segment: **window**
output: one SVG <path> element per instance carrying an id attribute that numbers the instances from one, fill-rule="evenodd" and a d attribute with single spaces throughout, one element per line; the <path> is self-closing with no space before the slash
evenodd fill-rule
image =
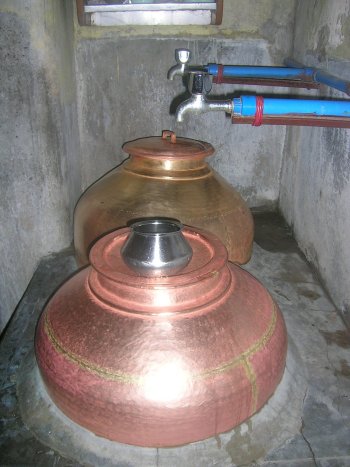
<path id="1" fill-rule="evenodd" d="M 220 24 L 222 19 L 223 0 L 170 0 L 122 0 L 118 1 L 114 0 L 77 0 L 77 5 L 79 21 L 81 25 L 111 26 L 126 25 L 197 25 Z"/>

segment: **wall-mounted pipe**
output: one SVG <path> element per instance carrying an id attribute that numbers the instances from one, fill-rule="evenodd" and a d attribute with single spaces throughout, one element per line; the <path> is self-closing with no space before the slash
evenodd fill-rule
<path id="1" fill-rule="evenodd" d="M 220 82 L 225 82 L 225 78 L 252 78 L 273 79 L 310 81 L 316 83 L 323 84 L 343 92 L 350 95 L 350 81 L 339 78 L 324 71 L 309 67 L 305 67 L 298 62 L 287 58 L 284 62 L 287 67 L 255 66 L 238 66 L 212 64 L 208 64 L 206 68 L 208 73 L 215 77 L 222 76 L 223 80 Z"/>
<path id="2" fill-rule="evenodd" d="M 350 101 L 311 100 L 300 99 L 268 98 L 264 98 L 263 103 L 263 114 L 272 115 L 287 115 L 292 114 L 318 116 L 337 116 L 350 118 Z M 256 115 L 257 109 L 257 101 L 256 96 L 243 96 L 233 99 L 233 114 L 239 116 L 252 116 Z"/>
<path id="3" fill-rule="evenodd" d="M 314 69 L 311 68 L 313 71 L 312 79 L 317 83 L 324 84 L 330 87 L 338 90 L 350 95 L 350 81 L 341 79 L 322 70 Z M 300 69 L 303 65 L 296 61 L 292 59 L 286 59 L 284 62 L 286 66 L 291 67 L 295 67 L 295 69 Z"/>
<path id="4" fill-rule="evenodd" d="M 350 128 L 350 101 L 310 100 L 301 99 L 269 98 L 264 98 L 260 96 L 242 96 L 229 100 L 211 100 L 207 99 L 205 93 L 201 94 L 193 94 L 191 98 L 180 104 L 176 111 L 176 118 L 178 122 L 182 122 L 184 118 L 185 114 L 199 114 L 211 111 L 218 111 L 222 110 L 231 115 L 234 123 L 253 123 L 254 127 L 263 124 L 276 124 L 312 126 L 324 126 L 344 128 Z"/>
<path id="5" fill-rule="evenodd" d="M 243 66 L 239 65 L 235 66 L 225 65 L 222 68 L 222 73 L 223 77 L 230 77 L 234 78 L 238 77 L 253 78 L 261 78 L 294 79 L 304 79 L 309 76 L 311 82 L 314 71 L 312 68 L 295 68 L 263 66 Z M 214 76 L 218 76 L 220 65 L 214 64 L 208 64 L 206 68 L 208 73 Z"/>
<path id="6" fill-rule="evenodd" d="M 225 76 L 249 80 L 260 79 L 270 85 L 275 81 L 301 83 L 306 86 L 316 84 L 316 80 L 346 92 L 350 90 L 350 82 L 340 79 L 314 68 L 306 68 L 294 61 L 289 61 L 293 68 L 285 67 L 243 66 L 226 66 L 214 64 L 210 64 L 205 67 L 189 67 L 190 51 L 186 49 L 176 50 L 176 60 L 178 64 L 169 70 L 168 78 L 172 79 L 177 74 L 189 74 L 188 89 L 192 96 L 177 107 L 175 115 L 178 122 L 182 122 L 185 114 L 190 113 L 198 114 L 213 111 L 222 110 L 231 115 L 234 123 L 248 123 L 249 119 L 255 127 L 264 123 L 269 124 L 295 124 L 321 126 L 343 127 L 348 128 L 350 121 L 350 100 L 327 100 L 272 98 L 264 98 L 260 96 L 241 96 L 233 99 L 223 100 L 213 100 L 206 97 L 211 88 L 209 74 L 217 77 L 216 83 L 225 82 Z"/>
<path id="7" fill-rule="evenodd" d="M 182 75 L 195 72 L 199 70 L 213 76 L 216 83 L 228 83 L 235 84 L 229 80 L 241 80 L 247 84 L 256 84 L 256 79 L 266 81 L 258 84 L 271 86 L 274 85 L 273 80 L 277 80 L 275 86 L 287 86 L 288 82 L 292 83 L 293 87 L 301 87 L 310 88 L 315 87 L 307 83 L 324 84 L 350 95 L 350 81 L 339 78 L 330 74 L 325 71 L 310 67 L 306 67 L 302 64 L 292 59 L 287 59 L 283 62 L 286 66 L 279 67 L 269 66 L 222 65 L 220 64 L 209 64 L 205 66 L 189 66 L 191 52 L 187 49 L 177 49 L 175 53 L 177 64 L 168 71 L 168 79 L 172 79 L 177 75 Z"/>

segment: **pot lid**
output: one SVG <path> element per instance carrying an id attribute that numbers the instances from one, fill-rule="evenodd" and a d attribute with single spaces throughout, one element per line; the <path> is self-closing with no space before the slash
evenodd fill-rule
<path id="1" fill-rule="evenodd" d="M 177 137 L 173 131 L 164 130 L 161 137 L 151 137 L 138 139 L 127 143 L 123 146 L 123 151 L 129 154 L 138 156 L 155 158 L 153 157 L 178 158 L 203 158 L 213 154 L 214 153 L 214 149 L 212 145 L 206 142 L 191 139 L 187 138 Z"/>

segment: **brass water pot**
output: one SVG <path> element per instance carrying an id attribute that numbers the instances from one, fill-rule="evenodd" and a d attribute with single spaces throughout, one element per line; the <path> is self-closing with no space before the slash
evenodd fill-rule
<path id="1" fill-rule="evenodd" d="M 250 210 L 238 192 L 209 166 L 204 159 L 214 153 L 214 148 L 208 143 L 185 138 L 177 138 L 174 132 L 164 131 L 162 137 L 152 137 L 135 140 L 124 145 L 123 150 L 131 156 L 128 160 L 91 186 L 80 199 L 76 207 L 74 219 L 74 241 L 78 265 L 84 265 L 88 263 L 89 250 L 96 239 L 106 233 L 129 224 L 131 220 L 153 217 L 166 217 L 180 220 L 184 225 L 190 225 L 208 230 L 218 236 L 226 246 L 230 261 L 243 264 L 250 260 L 253 238 L 253 220 Z"/>

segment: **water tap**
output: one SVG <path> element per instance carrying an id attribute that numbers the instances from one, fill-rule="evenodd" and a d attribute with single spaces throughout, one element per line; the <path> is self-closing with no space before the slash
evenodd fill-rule
<path id="1" fill-rule="evenodd" d="M 187 63 L 189 62 L 191 57 L 191 53 L 190 50 L 186 49 L 176 49 L 175 52 L 175 57 L 177 64 L 168 70 L 167 77 L 169 80 L 173 80 L 176 75 L 181 75 L 182 77 L 185 73 Z"/>
<path id="2" fill-rule="evenodd" d="M 167 76 L 169 80 L 173 80 L 175 76 L 179 75 L 188 77 L 188 89 L 191 95 L 189 99 L 180 104 L 177 108 L 175 114 L 177 122 L 183 122 L 183 116 L 187 113 L 193 113 L 197 114 L 212 111 L 224 110 L 226 112 L 230 114 L 232 113 L 232 100 L 210 100 L 205 97 L 211 91 L 211 81 L 210 76 L 205 67 L 201 66 L 188 66 L 192 55 L 188 49 L 176 49 L 175 52 L 176 65 L 169 69 Z"/>
<path id="3" fill-rule="evenodd" d="M 208 73 L 199 69 L 193 69 L 187 72 L 189 76 L 188 85 L 188 89 L 191 94 L 190 98 L 179 105 L 176 110 L 175 114 L 177 122 L 183 122 L 183 118 L 185 114 L 190 113 L 198 114 L 213 111 L 218 111 L 222 110 L 230 114 L 232 113 L 232 100 L 210 100 L 205 96 L 211 91 L 211 84 L 210 77 Z"/>

